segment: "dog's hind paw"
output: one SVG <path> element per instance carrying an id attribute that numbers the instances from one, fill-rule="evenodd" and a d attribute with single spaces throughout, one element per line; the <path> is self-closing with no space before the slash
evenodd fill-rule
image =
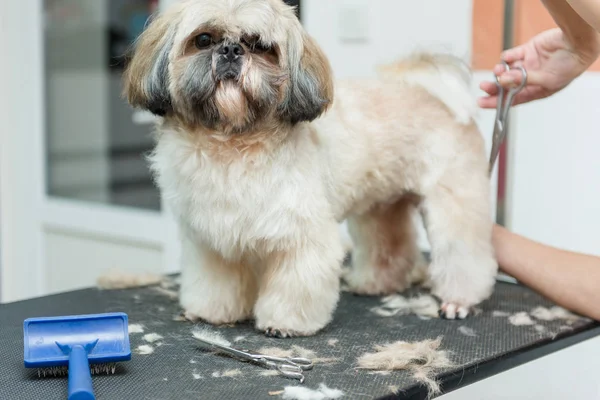
<path id="1" fill-rule="evenodd" d="M 461 306 L 454 303 L 446 302 L 442 304 L 440 309 L 438 313 L 441 318 L 450 320 L 459 319 L 464 319 L 468 316 L 470 312 L 468 307 Z"/>

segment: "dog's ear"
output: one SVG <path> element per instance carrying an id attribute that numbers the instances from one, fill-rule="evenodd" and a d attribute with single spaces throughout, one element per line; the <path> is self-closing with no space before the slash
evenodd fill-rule
<path id="1" fill-rule="evenodd" d="M 124 88 L 123 93 L 127 100 L 132 106 L 141 108 L 149 111 L 156 115 L 163 116 L 171 110 L 171 97 L 169 91 L 169 54 L 173 46 L 173 29 L 167 17 L 159 16 L 150 23 L 134 44 L 127 62 L 123 78 Z"/>
<path id="2" fill-rule="evenodd" d="M 286 62 L 289 77 L 284 98 L 278 109 L 281 118 L 293 124 L 304 121 L 312 121 L 321 115 L 333 101 L 334 89 L 332 72 L 328 59 L 315 41 L 300 27 L 289 36 L 287 47 Z"/>

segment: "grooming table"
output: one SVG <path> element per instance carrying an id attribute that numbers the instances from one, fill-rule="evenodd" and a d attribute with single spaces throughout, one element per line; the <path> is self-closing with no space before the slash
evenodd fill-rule
<path id="1" fill-rule="evenodd" d="M 427 392 L 424 386 L 416 385 L 409 372 L 398 371 L 383 375 L 356 369 L 356 358 L 372 349 L 373 345 L 400 340 L 413 341 L 443 336 L 440 349 L 451 351 L 450 358 L 458 366 L 442 373 L 438 376 L 444 393 L 461 387 L 600 334 L 600 325 L 584 318 L 565 329 L 565 321 L 538 322 L 547 328 L 540 333 L 532 326 L 512 326 L 506 317 L 493 317 L 493 310 L 514 313 L 552 305 L 525 287 L 498 282 L 493 298 L 481 305 L 481 313 L 462 321 L 423 320 L 414 315 L 385 317 L 378 316 L 370 310 L 381 303 L 380 299 L 355 296 L 344 292 L 332 324 L 315 337 L 287 339 L 268 338 L 255 331 L 250 324 L 217 328 L 229 341 L 241 335 L 247 337 L 236 345 L 254 350 L 267 346 L 286 348 L 296 345 L 315 351 L 318 357 L 337 358 L 337 362 L 329 364 L 316 364 L 313 370 L 306 372 L 305 387 L 316 389 L 322 381 L 329 387 L 345 391 L 344 399 L 425 399 Z M 0 376 L 0 400 L 39 399 L 49 400 L 66 398 L 67 378 L 38 378 L 37 373 L 23 367 L 23 319 L 32 317 L 123 311 L 128 314 L 130 324 L 140 323 L 146 327 L 144 333 L 157 333 L 163 336 L 162 343 L 152 354 L 142 355 L 135 352 L 138 345 L 147 344 L 139 333 L 131 333 L 132 360 L 121 364 L 114 375 L 93 377 L 97 399 L 125 400 L 250 399 L 280 399 L 281 395 L 269 395 L 299 382 L 278 376 L 263 376 L 264 368 L 201 350 L 190 333 L 194 325 L 190 322 L 173 320 L 180 312 L 177 302 L 154 287 L 112 291 L 89 289 L 44 297 L 0 306 L 0 360 L 3 367 Z M 240 368 L 240 376 L 214 378 L 212 373 Z M 398 395 L 391 392 L 390 385 L 399 388 Z M 331 339 L 339 339 L 334 346 L 327 342 Z M 466 331 L 476 336 L 469 336 L 461 332 Z"/>

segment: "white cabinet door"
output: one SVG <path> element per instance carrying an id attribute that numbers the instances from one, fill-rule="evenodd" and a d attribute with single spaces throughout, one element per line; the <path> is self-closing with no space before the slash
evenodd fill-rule
<path id="1" fill-rule="evenodd" d="M 162 208 L 159 194 L 150 177 L 144 155 L 152 146 L 149 121 L 139 121 L 121 97 L 120 78 L 122 67 L 119 57 L 144 26 L 145 20 L 159 2 L 150 0 L 134 0 L 118 2 L 106 0 L 32 0 L 0 2 L 0 49 L 4 61 L 0 65 L 0 213 L 0 301 L 7 302 L 94 285 L 98 275 L 111 268 L 129 271 L 170 272 L 176 270 L 177 243 L 172 220 Z"/>

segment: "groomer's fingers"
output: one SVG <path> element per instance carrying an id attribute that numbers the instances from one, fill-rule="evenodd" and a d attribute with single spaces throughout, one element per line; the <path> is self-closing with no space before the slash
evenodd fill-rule
<path id="1" fill-rule="evenodd" d="M 492 70 L 494 75 L 499 76 L 506 72 L 507 70 L 505 65 L 503 64 L 498 64 L 494 66 L 493 70 Z"/>
<path id="2" fill-rule="evenodd" d="M 544 98 L 548 96 L 549 92 L 542 87 L 543 86 L 535 85 L 529 86 L 529 85 L 514 97 L 513 106 Z M 478 98 L 477 102 L 479 107 L 487 109 L 495 108 L 497 103 L 498 99 L 496 95 L 489 96 L 483 97 Z"/>
<path id="3" fill-rule="evenodd" d="M 497 103 L 497 96 L 488 96 L 486 97 L 481 97 L 477 99 L 478 107 L 486 109 L 491 108 L 495 108 Z"/>
<path id="4" fill-rule="evenodd" d="M 515 97 L 513 102 L 513 106 L 548 97 L 550 93 L 541 86 L 537 85 L 528 85 L 522 92 L 518 93 Z"/>
<path id="5" fill-rule="evenodd" d="M 521 83 L 523 79 L 523 75 L 521 70 L 517 69 L 512 69 L 512 70 L 505 72 L 499 76 L 499 83 L 504 87 L 508 88 L 512 86 L 517 86 Z"/>
<path id="6" fill-rule="evenodd" d="M 535 70 L 527 71 L 526 80 L 527 83 L 525 89 L 535 87 L 545 88 L 548 89 L 554 85 L 553 76 L 541 71 Z M 508 88 L 520 85 L 523 79 L 523 73 L 519 70 L 512 70 L 499 77 L 499 81 L 502 86 Z"/>
<path id="7" fill-rule="evenodd" d="M 510 66 L 517 62 L 524 60 L 525 56 L 525 45 L 522 45 L 503 51 L 501 55 L 502 60 L 506 61 Z"/>
<path id="8" fill-rule="evenodd" d="M 498 92 L 498 88 L 495 82 L 485 81 L 484 81 L 480 83 L 479 88 L 483 91 L 487 93 L 489 95 L 496 95 Z"/>

